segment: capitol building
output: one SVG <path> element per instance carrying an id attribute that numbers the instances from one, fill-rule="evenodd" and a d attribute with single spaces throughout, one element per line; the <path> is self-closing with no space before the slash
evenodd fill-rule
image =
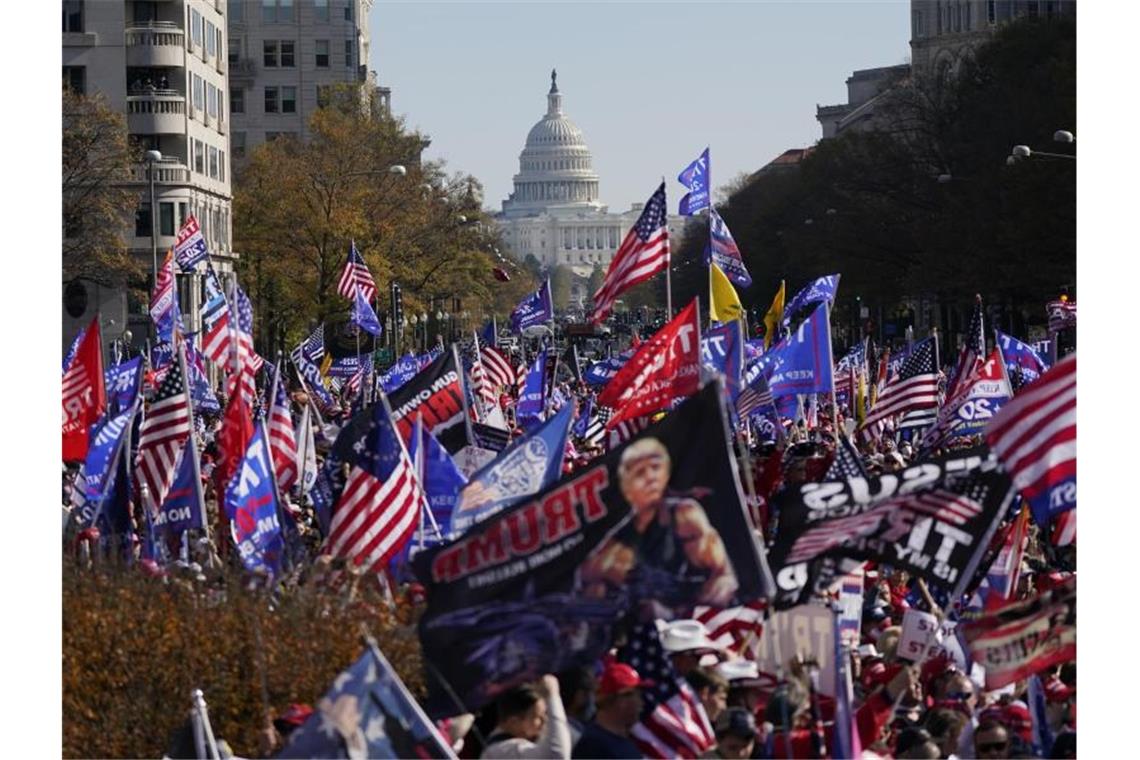
<path id="1" fill-rule="evenodd" d="M 519 162 L 519 171 L 513 178 L 514 190 L 502 204 L 502 211 L 495 216 L 509 253 L 520 261 L 531 255 L 547 270 L 559 265 L 568 265 L 575 275 L 571 290 L 571 303 L 589 305 L 592 294 L 587 292 L 587 281 L 596 266 L 606 269 L 628 231 L 640 216 L 644 202 L 635 203 L 624 213 L 611 213 L 599 197 L 599 177 L 592 167 L 592 157 L 581 130 L 563 113 L 562 96 L 557 85 L 556 72 L 552 72 L 546 114 L 530 129 Z M 673 248 L 678 245 L 688 218 L 669 214 L 668 225 Z M 646 183 L 646 199 L 656 187 L 656 178 L 648 177 Z M 676 192 L 684 192 L 678 184 Z"/>

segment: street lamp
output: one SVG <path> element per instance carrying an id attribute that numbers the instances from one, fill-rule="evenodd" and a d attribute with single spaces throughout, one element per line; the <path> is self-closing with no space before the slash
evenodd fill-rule
<path id="1" fill-rule="evenodd" d="M 1054 134 L 1053 138 L 1054 142 L 1070 144 L 1076 141 L 1072 132 L 1065 130 L 1057 130 Z"/>
<path id="2" fill-rule="evenodd" d="M 398 164 L 389 166 L 388 173 L 395 175 L 404 176 L 407 174 L 407 170 L 405 166 Z"/>
<path id="3" fill-rule="evenodd" d="M 155 193 L 155 164 L 163 159 L 159 150 L 147 150 L 144 157 L 148 168 L 149 199 L 151 228 L 150 232 L 152 253 L 152 289 L 157 282 L 157 213 Z"/>

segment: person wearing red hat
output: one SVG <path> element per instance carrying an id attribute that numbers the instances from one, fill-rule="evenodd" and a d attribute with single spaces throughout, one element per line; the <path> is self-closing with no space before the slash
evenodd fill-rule
<path id="1" fill-rule="evenodd" d="M 1046 701 L 1046 718 L 1052 733 L 1056 736 L 1066 731 L 1071 731 L 1075 729 L 1075 689 L 1067 685 L 1058 676 L 1053 676 L 1043 683 Z"/>
<path id="2" fill-rule="evenodd" d="M 584 726 L 582 735 L 573 750 L 573 758 L 641 758 L 642 754 L 630 737 L 630 730 L 639 720 L 643 702 L 641 688 L 654 685 L 652 681 L 642 679 L 636 670 L 628 665 L 618 662 L 611 662 L 606 665 L 598 684 L 597 695 L 597 710 L 594 720 Z"/>

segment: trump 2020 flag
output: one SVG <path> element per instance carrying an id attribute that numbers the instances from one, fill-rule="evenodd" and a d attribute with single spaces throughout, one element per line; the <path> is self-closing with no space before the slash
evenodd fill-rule
<path id="1" fill-rule="evenodd" d="M 1033 347 L 1012 336 L 996 331 L 997 344 L 1001 352 L 1003 361 L 1011 380 L 1017 379 L 1021 385 L 1033 382 L 1045 372 L 1049 366 Z"/>
<path id="2" fill-rule="evenodd" d="M 195 437 L 191 434 L 181 454 L 179 466 L 173 483 L 157 514 L 152 516 L 152 524 L 154 529 L 170 535 L 176 535 L 188 529 L 200 529 L 204 527 L 204 504 L 199 471 L 197 464 L 198 451 L 195 442 Z"/>
<path id="3" fill-rule="evenodd" d="M 89 430 L 99 419 L 106 407 L 105 383 L 99 325 L 97 316 L 85 331 L 83 339 L 62 379 L 62 457 L 64 461 L 82 461 L 87 454 Z"/>
<path id="4" fill-rule="evenodd" d="M 416 375 L 420 368 L 420 363 L 412 353 L 399 358 L 387 371 L 379 376 L 379 382 L 385 393 L 391 394 L 402 386 Z"/>
<path id="5" fill-rule="evenodd" d="M 811 304 L 825 301 L 829 303 L 834 301 L 840 278 L 839 273 L 818 278 L 799 290 L 783 310 L 783 325 L 787 326 L 797 311 Z"/>
<path id="6" fill-rule="evenodd" d="M 701 348 L 702 366 L 708 370 L 722 374 L 725 378 L 725 386 L 730 408 L 734 406 L 740 390 L 743 362 L 742 339 L 742 330 L 740 321 L 735 320 L 707 330 L 701 340 Z"/>
<path id="7" fill-rule="evenodd" d="M 316 711 L 294 732 L 279 758 L 455 758 L 454 754 L 378 649 L 369 641 L 369 647 L 357 661 L 334 680 L 329 691 L 316 705 Z"/>
<path id="8" fill-rule="evenodd" d="M 686 167 L 678 176 L 678 181 L 690 191 L 680 199 L 679 209 L 679 215 L 691 216 L 703 209 L 710 207 L 710 167 L 709 148 L 706 148 L 699 157 Z"/>
<path id="9" fill-rule="evenodd" d="M 107 408 L 109 412 L 116 413 L 132 406 L 138 394 L 142 377 L 142 357 L 140 356 L 123 363 L 112 366 L 105 370 L 105 387 L 107 398 Z"/>
<path id="10" fill-rule="evenodd" d="M 546 356 L 545 352 L 540 352 L 526 377 L 525 385 L 520 395 L 516 409 L 516 414 L 519 424 L 525 428 L 536 420 L 541 420 L 545 404 L 545 378 Z"/>
<path id="11" fill-rule="evenodd" d="M 548 278 L 537 291 L 519 303 L 510 316 L 510 325 L 513 332 L 520 333 L 526 329 L 533 326 L 547 323 L 553 319 L 553 306 L 549 279 Z"/>
<path id="12" fill-rule="evenodd" d="M 225 491 L 225 508 L 231 520 L 232 536 L 243 565 L 247 570 L 263 570 L 276 575 L 284 543 L 278 518 L 277 499 L 273 479 L 269 448 L 262 425 L 258 425 L 246 448 L 244 457 Z"/>
<path id="13" fill-rule="evenodd" d="M 774 397 L 830 392 L 832 388 L 832 356 L 828 308 L 826 303 L 818 306 L 809 318 L 805 321 L 778 346 L 761 359 L 771 368 L 767 383 Z"/>
<path id="14" fill-rule="evenodd" d="M 421 425 L 417 425 L 418 435 L 413 435 L 408 450 L 409 457 L 416 463 L 427 502 L 435 522 L 446 535 L 447 526 L 452 520 L 452 515 L 460 492 L 468 481 L 447 451 L 430 432 Z"/>
<path id="15" fill-rule="evenodd" d="M 455 509 L 451 516 L 450 530 L 453 535 L 464 532 L 471 526 L 542 490 L 557 481 L 561 474 L 568 435 L 574 412 L 573 404 L 566 404 L 560 411 L 527 436 L 516 440 L 487 466 L 474 474 L 459 496 Z"/>
<path id="16" fill-rule="evenodd" d="M 208 254 L 206 242 L 195 217 L 191 215 L 186 220 L 178 231 L 174 251 L 174 256 L 183 272 L 191 272 L 199 262 L 208 258 Z"/>
<path id="17" fill-rule="evenodd" d="M 746 287 L 752 285 L 752 279 L 744 265 L 741 252 L 734 240 L 728 227 L 715 208 L 710 206 L 710 240 L 705 259 L 706 265 L 714 264 L 720 268 L 730 281 L 739 286 Z"/>
<path id="18" fill-rule="evenodd" d="M 175 289 L 175 278 L 173 268 L 173 255 L 169 252 L 158 273 L 150 304 L 149 312 L 156 327 L 156 333 L 159 339 L 169 343 L 173 343 L 173 332 L 178 316 L 178 307 Z"/>
<path id="19" fill-rule="evenodd" d="M 375 312 L 364 296 L 361 288 L 357 288 L 355 292 L 351 318 L 352 323 L 360 327 L 376 337 L 381 334 L 382 328 Z"/>

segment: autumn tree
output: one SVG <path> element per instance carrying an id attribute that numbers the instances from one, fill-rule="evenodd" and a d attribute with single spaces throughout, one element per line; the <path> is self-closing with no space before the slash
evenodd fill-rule
<path id="1" fill-rule="evenodd" d="M 558 264 L 550 270 L 551 293 L 554 309 L 563 310 L 569 306 L 574 276 L 573 270 L 566 264 Z"/>
<path id="2" fill-rule="evenodd" d="M 390 116 L 341 107 L 325 107 L 312 114 L 309 140 L 278 139 L 259 146 L 235 179 L 235 246 L 243 255 L 238 271 L 253 294 L 262 332 L 298 341 L 312 322 L 343 319 L 350 304 L 336 293 L 336 284 L 353 240 L 377 283 L 380 312 L 387 308 L 387 286 L 393 279 L 401 284 L 406 314 L 427 310 L 432 302 L 456 303 L 475 318 L 491 313 L 504 313 L 516 292 L 525 292 L 530 283 L 515 270 L 508 284 L 495 280 L 497 232 L 481 209 L 482 185 L 467 175 L 447 175 L 442 164 L 419 160 L 427 140 Z"/>
<path id="3" fill-rule="evenodd" d="M 64 281 L 82 278 L 110 286 L 121 287 L 139 278 L 143 272 L 129 254 L 124 234 L 139 200 L 139 193 L 126 184 L 131 178 L 131 168 L 139 161 L 139 150 L 129 142 L 125 117 L 111 109 L 101 94 L 89 97 L 65 88 L 62 97 L 62 222 L 63 228 L 62 271 Z"/>

